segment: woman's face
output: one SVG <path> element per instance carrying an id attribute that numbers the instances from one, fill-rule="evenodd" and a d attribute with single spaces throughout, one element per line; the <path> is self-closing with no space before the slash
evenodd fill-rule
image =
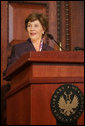
<path id="1" fill-rule="evenodd" d="M 39 20 L 34 20 L 36 21 L 30 22 L 29 20 L 27 29 L 30 39 L 33 41 L 40 41 L 42 37 L 42 35 L 44 32 L 44 30 Z"/>

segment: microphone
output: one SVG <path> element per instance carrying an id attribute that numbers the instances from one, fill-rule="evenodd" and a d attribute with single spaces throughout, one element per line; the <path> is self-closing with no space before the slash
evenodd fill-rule
<path id="1" fill-rule="evenodd" d="M 52 34 L 47 34 L 47 37 L 54 41 L 62 50 L 64 50 L 54 38 Z"/>
<path id="2" fill-rule="evenodd" d="M 84 48 L 79 47 L 75 47 L 74 50 L 76 51 L 80 50 L 84 51 Z"/>

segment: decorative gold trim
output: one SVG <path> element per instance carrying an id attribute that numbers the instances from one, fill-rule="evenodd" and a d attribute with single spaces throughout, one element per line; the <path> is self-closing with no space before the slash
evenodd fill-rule
<path id="1" fill-rule="evenodd" d="M 71 37 L 70 32 L 70 8 L 69 1 L 65 1 L 65 20 L 66 34 L 66 42 L 65 49 L 69 51 L 71 50 L 71 39 L 70 35 Z"/>
<path id="2" fill-rule="evenodd" d="M 61 27 L 62 23 L 61 16 L 61 1 L 57 1 L 57 41 L 59 44 L 60 46 L 61 44 Z M 59 49 L 60 51 L 62 50 L 60 49 Z"/>

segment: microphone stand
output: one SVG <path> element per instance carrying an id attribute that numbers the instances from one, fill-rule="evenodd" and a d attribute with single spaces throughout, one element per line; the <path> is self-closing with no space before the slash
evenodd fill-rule
<path id="1" fill-rule="evenodd" d="M 58 46 L 63 50 L 64 50 L 54 38 L 53 39 Z"/>
<path id="2" fill-rule="evenodd" d="M 54 38 L 53 35 L 49 34 L 47 34 L 48 38 L 49 38 L 55 42 L 62 50 L 64 50 Z"/>

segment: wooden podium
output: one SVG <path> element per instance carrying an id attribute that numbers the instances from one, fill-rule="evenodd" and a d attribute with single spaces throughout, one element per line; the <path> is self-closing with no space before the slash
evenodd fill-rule
<path id="1" fill-rule="evenodd" d="M 6 98 L 7 102 L 7 125 L 57 125 L 56 119 L 52 113 L 50 105 L 52 96 L 56 89 L 60 87 L 62 85 L 69 83 L 71 83 L 79 88 L 82 92 L 84 95 L 84 55 L 83 51 L 61 51 L 63 52 L 55 51 L 45 51 L 41 52 L 30 52 L 25 54 L 18 59 L 14 64 L 9 67 L 6 74 L 5 79 L 11 81 L 11 89 L 8 93 Z M 84 112 L 79 118 L 77 122 L 77 125 L 81 124 L 82 126 L 84 123 Z"/>

